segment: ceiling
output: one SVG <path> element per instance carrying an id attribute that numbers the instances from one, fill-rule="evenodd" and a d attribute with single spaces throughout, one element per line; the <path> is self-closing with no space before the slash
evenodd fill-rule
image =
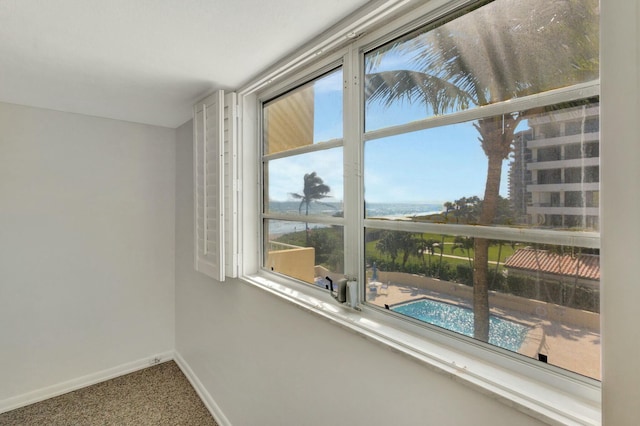
<path id="1" fill-rule="evenodd" d="M 0 0 L 0 101 L 5 102 L 175 128 L 191 118 L 191 104 L 214 89 L 235 89 L 248 82 L 260 72 L 364 4 L 365 0 L 134 0 Z"/>

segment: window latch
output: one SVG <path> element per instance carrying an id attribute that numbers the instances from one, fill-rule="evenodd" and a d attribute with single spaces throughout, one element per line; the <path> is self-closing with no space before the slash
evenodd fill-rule
<path id="1" fill-rule="evenodd" d="M 329 283 L 328 289 L 329 289 L 332 296 L 340 303 L 346 303 L 347 282 L 347 278 L 343 278 L 337 281 L 337 292 L 334 293 L 333 280 L 328 276 L 324 277 Z"/>
<path id="2" fill-rule="evenodd" d="M 324 278 L 330 283 L 326 287 L 331 293 L 332 297 L 342 304 L 347 303 L 351 307 L 358 310 L 357 303 L 358 298 L 357 293 L 357 282 L 354 280 L 350 281 L 346 278 L 342 278 L 337 281 L 337 290 L 334 294 L 333 280 L 328 276 Z"/>

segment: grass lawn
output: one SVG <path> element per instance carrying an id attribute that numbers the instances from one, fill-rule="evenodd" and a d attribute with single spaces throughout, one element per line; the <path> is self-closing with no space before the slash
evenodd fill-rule
<path id="1" fill-rule="evenodd" d="M 473 249 L 469 249 L 469 253 L 465 250 L 459 248 L 455 248 L 454 236 L 445 236 L 444 243 L 443 261 L 445 261 L 454 267 L 459 264 L 469 266 L 468 256 L 473 260 L 474 254 Z M 515 250 L 510 244 L 502 244 L 501 249 L 498 244 L 490 245 L 488 254 L 490 262 L 497 262 L 500 254 L 500 264 L 504 263 L 507 257 L 511 256 Z M 391 261 L 391 256 L 381 253 L 376 247 L 377 241 L 371 241 L 366 244 L 365 248 L 367 257 L 372 257 Z M 436 247 L 434 255 L 428 255 L 424 257 L 427 264 L 440 261 L 440 250 Z M 433 240 L 438 241 L 438 245 L 442 240 L 442 235 L 434 234 L 423 234 L 424 241 Z M 422 260 L 416 252 L 416 255 L 409 257 L 407 264 L 422 265 Z M 401 262 L 401 254 L 396 258 L 396 263 Z M 514 246 L 517 250 L 518 245 Z M 456 257 L 447 257 L 449 256 L 458 256 Z"/>

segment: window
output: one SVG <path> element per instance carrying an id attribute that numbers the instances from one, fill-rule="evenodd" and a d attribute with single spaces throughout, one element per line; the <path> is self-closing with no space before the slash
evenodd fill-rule
<path id="1" fill-rule="evenodd" d="M 523 0 L 496 0 L 443 12 L 431 11 L 422 22 L 378 32 L 351 43 L 329 60 L 257 95 L 261 109 L 262 269 L 303 283 L 320 294 L 342 276 L 357 281 L 362 310 L 422 328 L 427 338 L 437 335 L 556 374 L 561 374 L 589 382 L 600 379 L 599 166 L 599 98 L 598 1 L 592 0 L 565 2 L 542 0 L 534 6 Z"/>
<path id="2" fill-rule="evenodd" d="M 324 288 L 327 284 L 326 276 L 342 274 L 344 262 L 343 207 L 343 87 L 342 68 L 336 68 L 263 104 L 263 201 L 264 265 L 268 270 L 289 276 Z"/>
<path id="3" fill-rule="evenodd" d="M 576 43 L 576 36 L 586 40 L 597 22 L 597 2 L 543 2 L 533 9 L 526 1 L 500 0 L 423 27 L 364 53 L 365 91 L 364 169 L 366 302 L 592 378 L 600 379 L 599 320 L 599 238 L 586 227 L 584 201 L 587 190 L 598 189 L 597 158 L 572 160 L 583 178 L 570 187 L 562 186 L 562 168 L 574 165 L 561 159 L 562 146 L 587 139 L 584 122 L 598 118 L 598 97 L 573 94 L 571 86 L 597 84 L 597 45 Z M 517 220 L 507 184 L 516 140 L 521 133 L 534 134 L 526 143 L 537 161 L 523 165 L 536 175 L 537 186 L 529 186 L 533 202 L 526 213 L 531 219 L 525 222 Z M 511 187 L 525 186 L 527 181 L 516 181 L 512 173 Z M 549 47 L 559 44 L 567 47 L 560 52 Z M 585 233 L 575 240 L 575 229 Z M 512 227 L 520 230 L 516 239 Z"/>

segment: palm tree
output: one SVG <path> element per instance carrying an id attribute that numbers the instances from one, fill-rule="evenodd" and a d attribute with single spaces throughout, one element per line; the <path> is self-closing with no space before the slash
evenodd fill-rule
<path id="1" fill-rule="evenodd" d="M 295 199 L 300 199 L 299 212 L 300 214 L 304 205 L 305 207 L 305 215 L 308 216 L 309 212 L 309 207 L 312 202 L 319 202 L 319 200 L 329 197 L 330 187 L 323 182 L 322 178 L 319 177 L 315 171 L 304 175 L 303 179 L 304 179 L 303 194 L 293 193 L 289 194 Z M 309 233 L 308 222 L 305 222 L 306 239 L 307 247 L 309 244 Z"/>
<path id="2" fill-rule="evenodd" d="M 376 244 L 376 249 L 382 253 L 390 255 L 391 261 L 391 270 L 394 271 L 395 269 L 395 260 L 397 259 L 399 251 L 399 245 L 397 240 L 396 235 L 393 231 L 384 231 L 381 237 Z"/>
<path id="3" fill-rule="evenodd" d="M 456 236 L 454 239 L 452 248 L 451 249 L 451 253 L 454 254 L 455 250 L 459 249 L 467 255 L 470 271 L 474 270 L 473 269 L 473 264 L 471 255 L 471 251 L 474 247 L 474 239 L 472 238 L 460 236 Z"/>
<path id="4" fill-rule="evenodd" d="M 400 248 L 403 254 L 402 257 L 402 265 L 401 263 L 402 270 L 405 270 L 407 261 L 412 254 L 417 253 L 418 248 L 418 244 L 414 237 L 412 233 L 408 232 L 396 231 L 398 235 Z"/>
<path id="5" fill-rule="evenodd" d="M 441 237 L 441 239 L 440 243 L 435 243 L 437 244 L 433 247 L 438 247 L 440 250 L 439 262 L 438 269 L 438 273 L 437 275 L 440 280 L 442 277 L 442 272 L 443 256 L 445 241 L 445 236 L 444 233 Z"/>
<path id="6" fill-rule="evenodd" d="M 454 203 L 448 201 L 443 204 L 443 205 L 445 209 L 444 214 L 445 222 L 447 222 L 448 214 L 451 210 L 454 210 Z"/>
<path id="7" fill-rule="evenodd" d="M 406 101 L 424 104 L 429 114 L 444 114 L 490 104 L 591 80 L 598 79 L 598 0 L 542 0 L 532 4 L 516 0 L 497 0 L 458 18 L 390 43 L 368 55 L 365 89 L 367 102 L 380 102 L 387 107 Z M 477 225 L 489 225 L 493 223 L 498 208 L 502 163 L 510 155 L 516 127 L 523 118 L 539 110 L 514 112 L 479 119 L 474 125 L 487 160 L 487 173 L 481 211 L 477 221 Z M 488 275 L 488 239 L 474 238 L 475 267 L 473 275 L 474 337 L 484 341 L 488 341 L 489 325 Z M 378 72 L 376 68 L 389 53 L 409 58 L 410 68 Z"/>
<path id="8" fill-rule="evenodd" d="M 305 215 L 309 215 L 309 207 L 312 202 L 320 200 L 329 197 L 330 187 L 323 183 L 323 179 L 319 177 L 315 171 L 304 175 L 303 179 L 304 181 L 303 194 L 293 193 L 290 194 L 293 198 L 301 200 L 299 207 L 299 213 L 301 213 L 303 205 L 305 207 Z"/>
<path id="9" fill-rule="evenodd" d="M 391 258 L 392 264 L 390 269 L 395 270 L 395 262 L 399 255 L 402 254 L 402 258 L 401 269 L 404 269 L 409 258 L 417 249 L 417 245 L 412 233 L 401 231 L 384 231 L 380 239 L 375 246 L 381 253 L 388 254 Z"/>
<path id="10" fill-rule="evenodd" d="M 479 209 L 481 205 L 481 201 L 478 196 L 472 196 L 470 197 L 463 197 L 451 203 L 454 214 L 456 218 L 456 223 L 460 223 L 460 218 L 463 218 L 464 222 L 468 224 L 474 223 L 477 219 Z"/>
<path id="11" fill-rule="evenodd" d="M 439 246 L 438 240 L 430 239 L 424 240 L 424 234 L 421 234 L 421 245 L 423 261 L 424 261 L 424 255 L 426 251 L 429 260 L 428 263 L 428 271 L 431 271 L 432 257 L 435 253 L 435 249 Z"/>

